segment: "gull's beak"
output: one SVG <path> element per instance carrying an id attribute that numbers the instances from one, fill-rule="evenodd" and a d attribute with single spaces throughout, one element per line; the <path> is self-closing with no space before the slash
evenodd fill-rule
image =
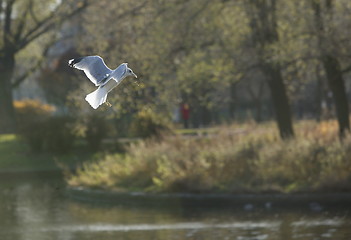
<path id="1" fill-rule="evenodd" d="M 137 78 L 137 75 L 134 73 L 132 73 L 135 78 Z"/>

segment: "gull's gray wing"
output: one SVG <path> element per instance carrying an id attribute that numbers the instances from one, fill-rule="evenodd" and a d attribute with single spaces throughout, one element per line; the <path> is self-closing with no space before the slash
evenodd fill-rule
<path id="1" fill-rule="evenodd" d="M 69 60 L 68 64 L 70 66 L 84 71 L 87 77 L 97 86 L 98 86 L 105 82 L 108 78 L 112 71 L 111 69 L 106 66 L 103 60 L 100 56 L 85 56 L 87 57 L 83 57 Z"/>
<path id="2" fill-rule="evenodd" d="M 123 80 L 123 75 L 124 77 L 127 70 L 128 66 L 127 68 L 127 63 L 123 63 L 121 64 L 115 69 L 111 75 L 111 77 L 115 79 L 118 83 L 121 80 Z"/>

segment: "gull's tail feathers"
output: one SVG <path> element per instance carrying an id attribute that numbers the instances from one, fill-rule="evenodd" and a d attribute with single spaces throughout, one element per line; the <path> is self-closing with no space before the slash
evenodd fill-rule
<path id="1" fill-rule="evenodd" d="M 91 93 L 86 96 L 85 100 L 90 104 L 92 108 L 96 109 L 101 105 L 106 102 L 108 92 L 107 91 L 105 87 L 99 87 L 98 89 Z"/>

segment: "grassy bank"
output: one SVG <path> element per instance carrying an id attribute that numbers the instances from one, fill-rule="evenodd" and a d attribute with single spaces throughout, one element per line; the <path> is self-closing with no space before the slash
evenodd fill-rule
<path id="1" fill-rule="evenodd" d="M 4 134 L 0 136 L 0 172 L 17 171 L 25 171 L 56 170 L 54 169 L 60 170 L 58 165 L 62 164 L 69 167 L 73 167 L 91 158 L 93 154 L 79 148 L 79 147 L 70 153 L 64 154 L 54 154 L 49 152 L 39 153 L 33 153 L 30 149 L 28 145 L 17 136 L 13 134 Z"/>
<path id="2" fill-rule="evenodd" d="M 318 123 L 311 121 L 304 121 L 296 124 L 296 139 L 285 141 L 280 140 L 274 124 L 252 125 L 236 125 L 220 128 L 217 134 L 199 138 L 176 136 L 165 137 L 162 141 L 152 140 L 132 144 L 124 156 L 111 154 L 95 162 L 84 164 L 75 175 L 71 175 L 67 180 L 68 184 L 73 187 L 79 186 L 121 191 L 136 190 L 158 192 L 271 192 L 326 191 L 338 192 L 351 190 L 351 138 L 347 137 L 343 142 L 339 141 L 337 135 L 337 126 L 334 121 Z"/>

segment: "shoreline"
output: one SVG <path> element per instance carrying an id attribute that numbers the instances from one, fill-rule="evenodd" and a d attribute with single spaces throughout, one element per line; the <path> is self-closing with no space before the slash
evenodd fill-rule
<path id="1" fill-rule="evenodd" d="M 66 184 L 65 195 L 69 198 L 77 201 L 94 204 L 95 203 L 113 205 L 166 208 L 179 205 L 187 207 L 204 208 L 233 208 L 246 211 L 255 210 L 272 210 L 287 209 L 304 210 L 318 212 L 327 210 L 348 209 L 351 211 L 351 192 L 331 192 L 333 191 L 323 192 L 319 191 L 311 192 L 279 193 L 280 192 L 244 193 L 189 193 L 185 192 L 179 193 L 153 193 L 129 191 L 122 192 L 99 189 L 94 189 L 79 187 L 71 187 Z M 48 168 L 35 170 L 29 169 L 8 169 L 0 171 L 0 179 L 5 179 L 10 175 L 18 175 L 19 177 L 48 176 L 63 177 L 63 173 L 61 169 L 57 168 Z"/>
<path id="2" fill-rule="evenodd" d="M 202 208 L 203 207 L 216 208 L 220 207 L 241 209 L 247 211 L 260 209 L 262 210 L 295 209 L 308 210 L 317 212 L 326 210 L 339 209 L 351 209 L 351 193 L 347 192 L 323 193 L 291 193 L 287 194 L 281 193 L 250 193 L 226 194 L 220 193 L 216 194 L 210 193 L 206 194 L 184 193 L 155 193 L 133 192 L 118 192 L 80 188 L 67 187 L 66 194 L 69 198 L 79 201 L 90 203 L 101 203 L 117 205 L 155 207 L 168 207 L 177 205 Z"/>

